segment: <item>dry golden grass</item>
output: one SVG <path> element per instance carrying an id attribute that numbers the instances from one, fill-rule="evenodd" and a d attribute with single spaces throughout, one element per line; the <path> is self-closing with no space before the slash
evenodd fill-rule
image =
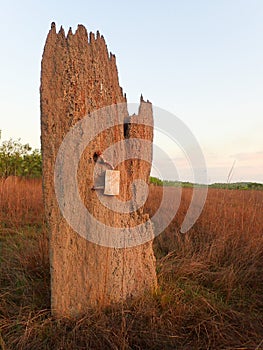
<path id="1" fill-rule="evenodd" d="M 0 201 L 1 205 L 0 212 L 0 219 L 3 224 L 8 227 L 18 227 L 30 224 L 43 224 L 43 211 L 42 188 L 41 179 L 27 179 L 11 176 L 6 179 L 0 179 Z"/>
<path id="2" fill-rule="evenodd" d="M 158 290 L 153 294 L 149 294 L 125 304 L 112 306 L 106 310 L 89 310 L 85 316 L 74 320 L 53 318 L 50 313 L 50 294 L 47 232 L 43 223 L 43 214 L 41 184 L 39 180 L 18 182 L 14 179 L 8 184 L 2 182 L 0 186 L 1 209 L 0 256 L 0 349 L 157 349 L 263 349 L 263 222 L 262 218 L 263 200 L 263 192 L 257 191 L 215 190 L 210 188 L 204 211 L 192 229 L 184 235 L 179 230 L 191 199 L 192 189 L 183 189 L 182 201 L 178 212 L 172 223 L 155 241 L 154 246 L 157 258 L 157 268 L 159 283 Z M 157 208 L 162 194 L 161 187 L 152 187 L 146 206 L 147 210 L 153 214 Z M 178 194 L 176 187 L 171 189 L 171 197 Z"/>

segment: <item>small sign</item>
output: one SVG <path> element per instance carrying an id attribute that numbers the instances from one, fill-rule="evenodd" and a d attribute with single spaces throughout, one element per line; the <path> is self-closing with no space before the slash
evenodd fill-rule
<path id="1" fill-rule="evenodd" d="M 104 194 L 106 195 L 110 195 L 114 196 L 115 195 L 119 195 L 120 174 L 120 171 L 116 170 L 106 170 L 105 175 L 105 183 Z"/>

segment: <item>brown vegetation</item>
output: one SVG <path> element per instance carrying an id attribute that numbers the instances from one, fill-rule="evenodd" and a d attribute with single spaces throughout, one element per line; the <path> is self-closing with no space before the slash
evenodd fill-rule
<path id="1" fill-rule="evenodd" d="M 89 310 L 85 316 L 74 320 L 52 318 L 50 311 L 50 287 L 48 249 L 48 241 L 43 216 L 41 183 L 37 180 L 24 180 L 20 182 L 0 183 L 1 216 L 0 249 L 0 348 L 5 349 L 177 349 L 263 349 L 263 224 L 262 220 L 263 192 L 209 189 L 208 197 L 203 213 L 192 229 L 185 234 L 181 234 L 179 229 L 191 198 L 192 189 L 183 189 L 181 205 L 175 218 L 168 228 L 155 241 L 159 287 L 155 293 L 146 295 L 121 305 L 116 305 L 103 310 L 95 309 Z M 152 187 L 146 206 L 152 215 L 157 208 L 162 194 L 160 187 Z M 171 195 L 176 195 L 177 189 L 171 187 Z"/>
<path id="2" fill-rule="evenodd" d="M 2 224 L 2 229 L 7 230 L 20 227 L 20 226 L 36 224 L 42 225 L 44 217 L 42 194 L 42 184 L 40 179 L 31 179 L 21 178 L 13 176 L 10 176 L 5 179 L 0 179 L 0 201 L 1 205 L 0 210 L 0 220 Z"/>

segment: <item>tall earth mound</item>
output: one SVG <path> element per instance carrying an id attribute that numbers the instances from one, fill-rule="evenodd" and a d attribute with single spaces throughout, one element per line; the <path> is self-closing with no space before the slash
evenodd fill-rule
<path id="1" fill-rule="evenodd" d="M 148 216 L 138 204 L 142 192 L 134 185 L 134 180 L 143 180 L 148 183 L 152 158 L 153 120 L 151 103 L 141 100 L 138 115 L 128 116 L 126 98 L 119 85 L 115 56 L 108 53 L 104 38 L 97 32 L 96 37 L 92 32 L 88 35 L 84 26 L 79 25 L 74 35 L 70 29 L 66 37 L 62 27 L 58 33 L 53 22 L 46 41 L 42 59 L 41 76 L 41 137 L 43 161 L 43 182 L 45 213 L 50 232 L 51 290 L 51 305 L 54 316 L 72 316 L 86 312 L 89 307 L 103 306 L 122 301 L 154 289 L 156 285 L 155 259 L 152 248 L 153 228 Z M 79 195 L 84 206 L 91 215 L 100 225 L 89 219 L 85 221 L 86 238 L 82 230 L 81 235 L 64 214 L 62 206 L 68 207 L 71 216 L 80 221 L 84 218 L 71 194 L 72 188 L 55 181 L 55 170 L 58 178 L 72 175 L 74 164 L 77 164 L 76 181 Z M 108 227 L 128 230 L 138 244 L 133 246 L 128 243 L 121 246 L 112 243 L 99 245 L 88 237 L 99 237 L 108 231 Z M 75 144 L 66 144 L 65 148 L 73 157 L 64 159 L 61 173 L 56 168 L 57 157 L 62 143 L 68 133 L 85 118 L 86 125 L 79 128 L 79 138 Z M 105 171 L 110 169 L 118 170 L 120 175 L 119 195 L 107 196 L 102 192 L 105 185 Z M 80 160 L 75 161 L 74 154 L 78 152 L 78 146 L 91 130 L 97 129 L 103 130 L 91 140 L 81 152 Z M 113 113 L 109 112 L 107 118 L 111 125 L 109 129 L 104 117 L 92 119 L 93 113 L 104 107 L 113 105 Z M 116 201 L 120 203 L 126 203 L 128 211 L 114 210 Z M 116 146 L 111 157 L 106 151 L 111 144 Z M 145 243 L 139 238 L 146 233 L 150 239 Z M 122 159 L 124 153 L 130 158 L 133 153 L 138 155 L 133 159 Z M 132 144 L 124 142 L 136 139 Z M 60 202 L 59 195 L 65 196 Z M 137 124 L 141 122 L 148 125 Z"/>

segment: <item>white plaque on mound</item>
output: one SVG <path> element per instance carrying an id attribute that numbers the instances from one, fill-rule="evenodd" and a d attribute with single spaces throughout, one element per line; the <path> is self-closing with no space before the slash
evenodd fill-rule
<path id="1" fill-rule="evenodd" d="M 106 170 L 105 175 L 105 183 L 104 194 L 107 195 L 119 195 L 120 174 L 120 171 L 114 170 Z"/>

